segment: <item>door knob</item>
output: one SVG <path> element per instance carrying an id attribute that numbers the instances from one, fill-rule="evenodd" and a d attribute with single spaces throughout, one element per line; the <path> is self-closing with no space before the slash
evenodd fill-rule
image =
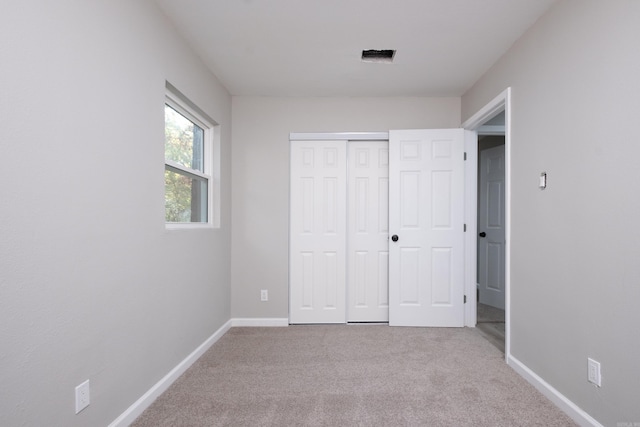
<path id="1" fill-rule="evenodd" d="M 480 231 L 479 236 L 482 238 L 486 237 L 486 232 L 481 232 Z"/>
<path id="2" fill-rule="evenodd" d="M 399 238 L 397 235 L 393 235 L 391 239 L 392 239 L 393 242 L 397 242 Z"/>

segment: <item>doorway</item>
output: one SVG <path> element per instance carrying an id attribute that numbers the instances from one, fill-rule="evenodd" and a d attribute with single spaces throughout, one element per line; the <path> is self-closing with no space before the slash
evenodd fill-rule
<path id="1" fill-rule="evenodd" d="M 478 291 L 477 296 L 477 328 L 483 335 L 504 353 L 505 329 L 505 289 L 504 284 L 505 242 L 504 214 L 505 210 L 504 188 L 505 180 L 505 156 L 504 135 L 488 135 L 478 134 L 478 203 L 477 274 Z M 504 124 L 504 111 L 490 121 L 491 124 Z"/>
<path id="2" fill-rule="evenodd" d="M 509 364 L 510 354 L 510 285 L 510 244 L 511 228 L 510 189 L 511 165 L 510 161 L 511 145 L 511 88 L 507 88 L 484 106 L 463 123 L 462 127 L 468 130 L 475 131 L 480 135 L 504 135 L 504 262 L 503 274 L 504 282 L 504 349 L 505 359 Z M 466 219 L 468 226 L 468 232 L 466 238 L 467 258 L 465 270 L 466 278 L 466 294 L 474 296 L 466 308 L 465 318 L 467 319 L 467 326 L 476 326 L 479 305 L 476 296 L 478 292 L 478 244 L 479 233 L 483 232 L 478 227 L 478 161 L 479 155 L 478 137 L 466 141 L 465 150 L 470 161 L 466 165 L 466 206 L 473 207 L 467 211 Z M 503 124 L 497 124 L 490 121 L 503 113 Z"/>

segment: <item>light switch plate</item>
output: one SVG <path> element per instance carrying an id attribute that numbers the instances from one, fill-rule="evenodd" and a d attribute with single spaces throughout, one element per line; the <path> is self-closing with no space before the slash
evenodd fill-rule
<path id="1" fill-rule="evenodd" d="M 539 188 L 541 189 L 545 189 L 547 185 L 547 174 L 546 172 L 542 172 L 540 175 L 539 182 Z"/>

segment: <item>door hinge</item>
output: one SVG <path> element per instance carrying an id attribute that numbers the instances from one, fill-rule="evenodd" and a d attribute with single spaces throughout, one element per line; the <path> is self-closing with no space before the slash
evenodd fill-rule
<path id="1" fill-rule="evenodd" d="M 463 232 L 466 232 L 467 230 L 467 226 L 465 223 L 463 226 Z"/>
<path id="2" fill-rule="evenodd" d="M 464 304 L 466 304 L 467 300 L 467 298 L 465 294 L 464 296 Z"/>
<path id="3" fill-rule="evenodd" d="M 467 154 L 468 153 L 464 152 L 464 159 L 466 162 L 467 158 Z"/>

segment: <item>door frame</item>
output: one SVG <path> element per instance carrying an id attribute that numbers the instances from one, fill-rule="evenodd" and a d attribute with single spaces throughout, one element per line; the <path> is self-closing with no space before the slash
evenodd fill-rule
<path id="1" fill-rule="evenodd" d="M 289 141 L 297 140 L 302 141 L 325 140 L 343 140 L 347 141 L 368 140 L 384 140 L 388 141 L 389 137 L 389 132 L 326 132 L 322 133 L 298 132 L 291 132 L 289 135 Z"/>
<path id="2" fill-rule="evenodd" d="M 511 258 L 511 102 L 511 87 L 508 87 L 464 122 L 460 126 L 467 130 L 478 132 L 486 122 L 504 110 L 505 114 L 505 124 L 504 128 L 505 142 L 505 359 L 508 363 L 510 356 L 510 345 L 511 337 L 510 330 Z M 465 272 L 466 294 L 470 300 L 466 307 L 465 316 L 465 326 L 475 327 L 477 318 L 476 283 L 477 248 L 476 244 L 477 234 L 477 171 L 478 151 L 477 136 L 473 138 L 465 138 L 465 150 L 467 154 L 467 160 L 465 164 L 465 206 L 470 207 L 466 211 L 467 232 L 465 238 L 466 253 Z"/>

